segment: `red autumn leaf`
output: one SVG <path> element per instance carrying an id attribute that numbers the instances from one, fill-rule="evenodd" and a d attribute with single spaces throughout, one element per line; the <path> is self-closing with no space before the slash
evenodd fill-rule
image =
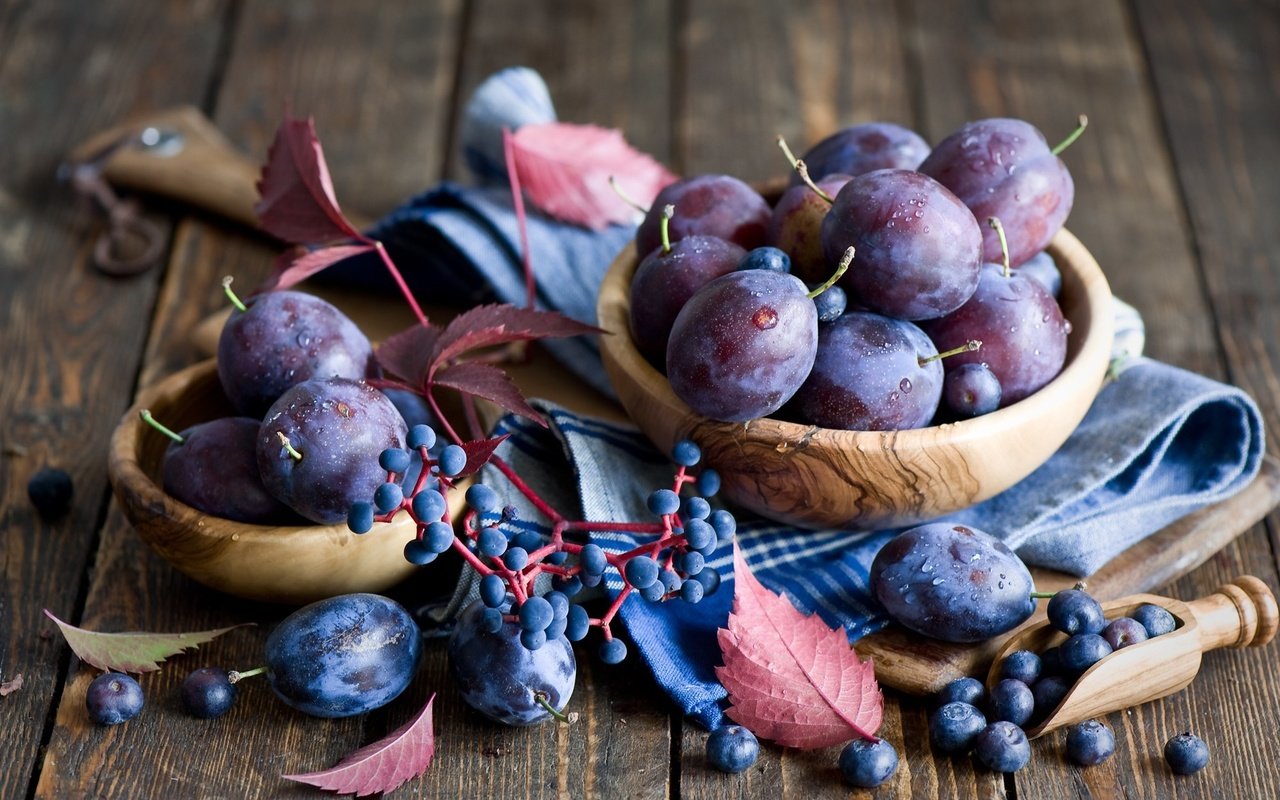
<path id="1" fill-rule="evenodd" d="M 508 304 L 491 304 L 473 307 L 451 320 L 436 342 L 432 358 L 432 373 L 450 360 L 472 349 L 519 341 L 566 337 L 591 333 L 603 333 L 601 329 L 578 321 L 556 312 L 524 308 Z"/>
<path id="2" fill-rule="evenodd" d="M 102 670 L 135 673 L 153 672 L 159 669 L 159 662 L 205 643 L 242 625 L 191 633 L 150 633 L 140 632 L 106 633 L 87 630 L 62 621 L 45 608 L 44 613 L 55 622 L 72 650 L 83 661 Z"/>
<path id="3" fill-rule="evenodd" d="M 264 231 L 289 243 L 324 243 L 342 239 L 358 237 L 359 233 L 340 211 L 324 155 L 316 132 L 313 118 L 297 119 L 286 113 L 268 153 L 258 184 L 260 199 L 254 210 Z"/>
<path id="4" fill-rule="evenodd" d="M 876 681 L 871 661 L 860 660 L 842 629 L 831 629 L 816 615 L 803 615 L 789 600 L 764 588 L 751 572 L 735 542 L 734 551 L 734 605 L 726 627 L 717 633 L 725 666 L 716 668 L 716 675 L 729 694 L 728 716 L 760 737 L 791 747 L 814 749 L 840 744 L 856 736 L 872 739 L 882 720 L 883 696 Z"/>
<path id="5" fill-rule="evenodd" d="M 499 436 L 485 439 L 467 441 L 460 445 L 467 454 L 466 464 L 459 476 L 471 475 L 479 471 L 489 460 L 498 446 L 508 438 L 510 434 L 503 434 Z"/>
<path id="6" fill-rule="evenodd" d="M 611 175 L 629 196 L 643 206 L 649 206 L 660 189 L 676 180 L 676 176 L 651 157 L 631 147 L 619 131 L 598 126 L 553 122 L 520 126 L 511 137 L 512 154 L 516 173 L 531 202 L 544 212 L 558 219 L 598 230 L 612 223 L 634 223 L 636 211 L 618 196 L 609 183 Z"/>
<path id="7" fill-rule="evenodd" d="M 436 326 L 415 324 L 389 337 L 376 348 L 376 360 L 388 373 L 397 377 L 406 383 L 420 389 L 425 385 L 432 362 L 432 357 L 440 331 Z"/>
<path id="8" fill-rule="evenodd" d="M 287 251 L 277 260 L 275 268 L 276 272 L 272 289 L 287 289 L 316 274 L 342 260 L 374 251 L 375 247 L 371 245 L 359 245 L 336 245 L 305 251 L 300 255 L 293 251 Z"/>
<path id="9" fill-rule="evenodd" d="M 282 775 L 283 778 L 342 794 L 361 796 L 392 791 L 407 781 L 424 773 L 429 767 L 434 755 L 433 705 L 435 694 L 415 717 L 383 739 L 355 750 L 329 769 L 305 774 Z"/>
<path id="10" fill-rule="evenodd" d="M 515 383 L 506 372 L 491 364 L 464 361 L 459 363 L 447 366 L 435 373 L 432 381 L 433 385 L 449 387 L 461 392 L 486 399 L 506 410 L 528 418 L 545 426 L 546 424 L 536 410 L 529 405 Z"/>

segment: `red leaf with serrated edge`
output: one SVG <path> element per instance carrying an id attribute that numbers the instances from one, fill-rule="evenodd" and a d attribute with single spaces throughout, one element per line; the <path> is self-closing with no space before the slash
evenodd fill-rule
<path id="1" fill-rule="evenodd" d="M 376 360 L 387 372 L 419 390 L 424 389 L 432 362 L 432 358 L 440 332 L 435 326 L 416 324 L 385 339 L 376 349 Z"/>
<path id="2" fill-rule="evenodd" d="M 545 213 L 558 219 L 598 230 L 610 224 L 634 223 L 637 212 L 617 195 L 609 183 L 611 175 L 630 197 L 643 206 L 650 205 L 660 189 L 676 180 L 676 176 L 654 159 L 630 146 L 619 131 L 598 126 L 554 122 L 520 126 L 511 137 L 512 157 L 516 173 L 530 201 Z"/>
<path id="3" fill-rule="evenodd" d="M 437 340 L 432 358 L 432 371 L 441 368 L 450 360 L 472 349 L 519 341 L 566 337 L 591 333 L 603 333 L 601 329 L 578 321 L 556 312 L 524 308 L 508 304 L 487 304 L 469 309 L 451 320 Z"/>
<path id="4" fill-rule="evenodd" d="M 271 146 L 258 183 L 260 199 L 254 208 L 262 230 L 289 243 L 317 244 L 358 237 L 359 233 L 340 211 L 328 169 L 312 118 L 302 119 L 293 118 L 286 112 Z"/>
<path id="5" fill-rule="evenodd" d="M 476 473 L 489 461 L 497 447 L 508 438 L 510 434 L 503 434 L 499 436 L 485 439 L 467 441 L 460 445 L 467 454 L 466 464 L 458 476 L 464 476 Z"/>
<path id="6" fill-rule="evenodd" d="M 284 779 L 307 784 L 325 790 L 361 796 L 392 791 L 414 777 L 422 775 L 430 767 L 435 751 L 433 723 L 434 693 L 421 711 L 412 719 L 383 739 L 360 748 L 347 755 L 330 769 L 304 774 L 282 775 Z"/>
<path id="7" fill-rule="evenodd" d="M 375 246 L 361 244 L 359 245 L 338 245 L 328 246 L 304 252 L 300 255 L 292 251 L 285 252 L 276 263 L 276 274 L 271 288 L 278 289 L 287 289 L 316 274 L 334 264 L 349 258 L 375 251 Z"/>
<path id="8" fill-rule="evenodd" d="M 506 372 L 491 364 L 469 361 L 464 361 L 442 368 L 431 378 L 434 386 L 445 386 L 467 394 L 483 398 L 496 404 L 506 410 L 528 418 L 546 427 L 546 423 L 537 412 L 527 402 L 518 387 Z"/>
<path id="9" fill-rule="evenodd" d="M 160 661 L 194 648 L 247 623 L 213 630 L 185 633 L 156 633 L 136 632 L 106 633 L 88 630 L 63 622 L 45 608 L 44 613 L 54 622 L 73 651 L 81 660 L 102 670 L 141 674 L 158 670 Z"/>
<path id="10" fill-rule="evenodd" d="M 839 744 L 858 736 L 873 740 L 883 716 L 883 696 L 876 681 L 872 663 L 859 658 L 842 629 L 830 629 L 818 616 L 802 614 L 789 600 L 763 587 L 751 572 L 735 542 L 734 549 L 734 604 L 727 626 L 717 633 L 725 666 L 715 668 L 718 678 L 729 694 L 728 716 L 760 737 L 791 748 L 816 749 Z"/>

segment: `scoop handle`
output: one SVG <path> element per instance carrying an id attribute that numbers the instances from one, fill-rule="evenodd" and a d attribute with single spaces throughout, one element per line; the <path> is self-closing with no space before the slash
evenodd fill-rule
<path id="1" fill-rule="evenodd" d="M 1186 605 L 1198 621 L 1202 651 L 1226 647 L 1264 646 L 1274 638 L 1280 625 L 1280 613 L 1275 595 L 1267 584 L 1252 575 L 1242 575 L 1219 587 L 1214 593 L 1190 602 Z"/>

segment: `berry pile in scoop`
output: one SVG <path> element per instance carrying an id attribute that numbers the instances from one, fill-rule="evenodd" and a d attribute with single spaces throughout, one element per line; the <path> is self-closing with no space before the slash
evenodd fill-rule
<path id="1" fill-rule="evenodd" d="M 914 132 L 886 122 L 844 128 L 815 145 L 796 163 L 797 175 L 773 207 L 756 191 L 731 175 L 705 174 L 678 181 L 661 190 L 637 232 L 635 243 L 640 260 L 631 283 L 630 329 L 638 351 L 666 374 L 676 395 L 703 417 L 736 422 L 774 415 L 824 427 L 854 430 L 899 430 L 988 413 L 1031 395 L 1058 374 L 1064 364 L 1070 327 L 1055 299 L 1062 278 L 1045 248 L 1062 226 L 1074 202 L 1074 182 L 1058 154 L 1080 131 L 1052 150 L 1036 127 L 1018 119 L 987 119 L 966 124 L 932 149 Z"/>

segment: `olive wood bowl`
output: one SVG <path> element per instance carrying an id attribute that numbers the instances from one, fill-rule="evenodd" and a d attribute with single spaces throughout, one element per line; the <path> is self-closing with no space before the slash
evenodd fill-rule
<path id="1" fill-rule="evenodd" d="M 1110 288 L 1097 262 L 1077 238 L 1063 229 L 1048 247 L 1063 275 L 1059 303 L 1071 325 L 1066 362 L 1060 374 L 1031 396 L 985 416 L 913 430 L 878 432 L 836 430 L 765 417 L 745 423 L 718 422 L 697 415 L 673 393 L 668 380 L 636 350 L 629 329 L 629 289 L 638 261 L 634 246 L 627 247 L 610 266 L 600 289 L 597 307 L 599 325 L 611 334 L 600 337 L 604 363 L 619 399 L 631 418 L 658 448 L 668 453 L 675 442 L 688 437 L 702 448 L 704 460 L 722 476 L 722 493 L 729 501 L 777 521 L 809 528 L 833 527 L 871 529 L 909 525 L 968 507 L 1011 487 L 1048 459 L 1078 426 L 1101 386 L 1110 361 L 1114 325 Z"/>
<path id="2" fill-rule="evenodd" d="M 150 409 L 155 418 L 176 431 L 233 413 L 219 385 L 214 360 L 209 359 L 177 372 L 142 392 L 135 405 L 126 412 L 112 436 L 107 467 L 113 490 L 128 520 L 152 549 L 181 572 L 209 587 L 247 599 L 295 605 L 343 593 L 385 591 L 417 569 L 405 560 L 402 547 L 415 535 L 415 525 L 407 513 L 363 536 L 352 533 L 344 523 L 333 525 L 265 526 L 232 521 L 201 512 L 164 493 L 159 480 L 162 459 L 170 440 L 139 418 L 140 409 Z"/>

